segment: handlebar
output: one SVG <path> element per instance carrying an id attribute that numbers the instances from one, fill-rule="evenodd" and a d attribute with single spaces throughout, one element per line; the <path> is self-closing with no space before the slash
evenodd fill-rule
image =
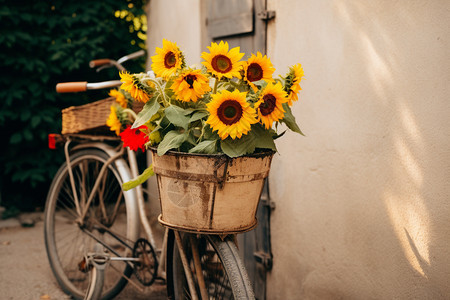
<path id="1" fill-rule="evenodd" d="M 96 70 L 99 71 L 104 68 L 112 67 L 113 66 L 117 68 L 117 69 L 121 71 L 125 71 L 125 68 L 121 65 L 126 61 L 131 60 L 142 56 L 146 54 L 144 50 L 139 50 L 139 51 L 129 54 L 120 58 L 116 61 L 117 60 L 107 59 L 98 59 L 90 61 L 88 65 L 92 68 L 100 67 Z"/>
<path id="2" fill-rule="evenodd" d="M 101 89 L 106 88 L 116 87 L 121 85 L 121 81 L 117 80 L 109 81 L 94 83 L 89 83 L 85 81 L 81 82 L 72 82 L 58 83 L 56 86 L 56 91 L 59 93 L 64 93 L 83 92 L 87 90 Z M 97 72 L 104 68 L 112 67 L 116 67 L 120 71 L 127 71 L 122 65 L 125 61 L 131 60 L 145 55 L 145 50 L 139 50 L 139 51 L 129 54 L 118 59 L 117 61 L 112 59 L 99 59 L 93 60 L 88 63 L 91 68 L 97 68 L 98 66 Z"/>
<path id="3" fill-rule="evenodd" d="M 139 50 L 139 51 L 129 54 L 117 60 L 118 63 L 121 64 L 126 61 L 129 60 L 135 59 L 137 58 L 145 55 L 145 51 L 143 50 Z"/>
<path id="4" fill-rule="evenodd" d="M 93 60 L 89 62 L 89 66 L 92 68 L 98 67 L 100 66 L 107 65 L 111 64 L 111 60 L 109 59 L 95 59 L 97 60 Z"/>
<path id="5" fill-rule="evenodd" d="M 56 86 L 56 91 L 59 93 L 83 92 L 87 90 L 92 90 L 108 88 L 116 87 L 121 85 L 123 83 L 119 80 L 111 80 L 113 81 L 108 81 L 95 83 L 81 82 L 72 82 L 58 83 Z"/>

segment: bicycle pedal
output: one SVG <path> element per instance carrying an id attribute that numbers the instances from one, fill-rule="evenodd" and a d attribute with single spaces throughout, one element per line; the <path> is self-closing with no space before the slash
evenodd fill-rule
<path id="1" fill-rule="evenodd" d="M 93 266 L 89 264 L 88 263 L 85 257 L 78 263 L 78 267 L 79 271 L 84 272 L 82 273 L 87 273 L 91 270 Z"/>

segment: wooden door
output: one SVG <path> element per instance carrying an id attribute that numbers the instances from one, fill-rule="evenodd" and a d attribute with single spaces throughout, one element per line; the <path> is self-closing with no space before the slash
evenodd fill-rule
<path id="1" fill-rule="evenodd" d="M 259 51 L 264 54 L 266 53 L 266 36 L 267 21 L 274 17 L 274 13 L 266 11 L 266 0 L 202 0 L 202 18 L 205 23 L 205 30 L 202 34 L 202 42 L 205 46 L 210 45 L 211 41 L 218 42 L 222 40 L 227 41 L 231 48 L 239 45 L 241 52 L 246 53 L 245 59 L 253 53 Z M 261 199 L 257 214 L 258 226 L 253 230 L 247 233 L 238 235 L 239 248 L 255 290 L 255 295 L 257 299 L 266 299 L 266 275 L 272 266 L 272 257 L 270 241 L 270 213 L 273 208 L 270 201 L 267 182 L 266 182 Z"/>

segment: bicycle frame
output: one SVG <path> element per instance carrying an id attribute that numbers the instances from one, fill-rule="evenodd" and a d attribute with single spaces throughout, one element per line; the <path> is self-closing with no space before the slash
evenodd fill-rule
<path id="1" fill-rule="evenodd" d="M 124 154 L 125 150 L 121 145 L 115 148 L 107 144 L 97 141 L 95 141 L 96 137 L 83 136 L 83 138 L 89 138 L 93 141 L 79 143 L 69 150 L 70 145 L 73 141 L 69 136 L 64 147 L 64 151 L 73 193 L 76 201 L 76 207 L 81 217 L 80 223 L 86 215 L 87 210 L 99 187 L 102 175 L 111 164 L 114 164 L 124 182 L 131 180 L 139 175 L 137 161 L 135 152 L 127 148 L 128 165 L 122 158 Z M 70 152 L 91 148 L 98 149 L 108 154 L 109 158 L 102 167 L 96 180 L 93 188 L 82 210 L 79 200 L 75 191 L 75 186 L 70 159 Z M 128 228 L 128 236 L 131 236 L 130 232 L 139 232 L 139 224 L 142 224 L 146 235 L 151 245 L 156 249 L 156 243 L 153 231 L 149 223 L 146 213 L 142 187 L 139 186 L 133 189 L 124 192 L 125 200 L 127 211 L 127 221 L 130 225 Z M 164 266 L 167 236 L 167 229 L 162 244 L 161 255 L 158 261 L 158 273 L 161 277 L 165 278 Z M 104 230 L 122 243 L 126 245 L 121 239 L 106 229 Z M 108 139 L 108 137 L 98 137 L 98 139 Z M 139 220 L 139 222 L 133 222 L 133 220 Z M 137 239 L 136 235 L 133 240 Z"/>
<path id="2" fill-rule="evenodd" d="M 87 212 L 87 208 L 92 200 L 98 189 L 102 176 L 101 176 L 112 163 L 114 163 L 121 177 L 124 181 L 131 180 L 133 176 L 126 165 L 125 161 L 118 159 L 123 155 L 124 151 L 122 148 L 118 153 L 113 147 L 104 143 L 94 142 L 81 143 L 72 148 L 72 151 L 91 148 L 98 149 L 108 154 L 109 158 L 107 162 L 103 165 L 99 175 L 96 180 L 94 186 L 82 212 L 81 204 L 76 192 L 71 164 L 69 147 L 72 141 L 69 137 L 65 143 L 64 150 L 65 156 L 72 188 L 72 192 L 74 195 L 77 212 L 82 216 L 80 221 L 81 223 Z M 139 232 L 139 226 L 137 226 L 130 220 L 135 220 L 139 218 L 139 209 L 136 191 L 132 190 L 124 192 L 125 201 L 127 212 L 127 220 L 130 225 L 128 228 L 128 235 L 133 232 Z M 132 238 L 137 239 L 137 236 Z"/>

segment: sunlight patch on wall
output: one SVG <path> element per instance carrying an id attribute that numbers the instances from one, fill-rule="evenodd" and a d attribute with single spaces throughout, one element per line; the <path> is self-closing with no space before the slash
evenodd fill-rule
<path id="1" fill-rule="evenodd" d="M 395 195 L 390 192 L 385 192 L 384 199 L 388 213 L 394 230 L 402 247 L 405 257 L 413 268 L 424 277 L 427 277 L 427 272 L 430 262 L 429 251 L 428 247 L 429 241 L 428 223 L 429 217 L 426 212 L 427 210 L 421 198 L 411 199 L 409 194 L 405 194 L 404 197 Z"/>
<path id="2" fill-rule="evenodd" d="M 368 67 L 368 74 L 371 78 L 374 89 L 378 96 L 380 96 L 379 99 L 383 101 L 383 104 L 388 104 L 390 100 L 386 96 L 386 92 L 387 88 L 391 85 L 393 80 L 391 70 L 385 60 L 378 52 L 372 40 L 365 33 L 360 31 L 361 44 L 364 48 L 364 52 L 366 55 L 366 64 Z"/>
<path id="3" fill-rule="evenodd" d="M 338 1 L 334 1 L 335 8 L 341 20 L 344 21 L 351 33 L 350 38 L 357 40 L 355 44 L 362 48 L 358 52 L 364 55 L 362 61 L 367 68 L 367 72 L 376 93 L 385 106 L 386 105 L 390 104 L 389 99 L 386 94 L 387 88 L 391 87 L 393 82 L 392 67 L 388 64 L 386 55 L 388 55 L 391 45 L 383 31 L 374 21 L 368 20 L 364 20 L 371 23 L 364 27 L 361 26 L 361 20 L 359 14 L 355 14 L 355 10 L 358 12 L 357 5 L 349 5 L 348 1 Z M 376 28 L 377 39 L 372 39 L 375 28 Z M 377 43 L 383 42 L 379 46 Z"/>
<path id="4" fill-rule="evenodd" d="M 404 103 L 400 102 L 397 104 L 401 107 L 398 108 L 400 113 L 401 120 L 403 127 L 411 140 L 414 141 L 417 146 L 422 146 L 423 144 L 423 139 L 414 116 L 410 109 L 404 104 Z"/>
<path id="5" fill-rule="evenodd" d="M 395 147 L 399 158 L 402 165 L 406 171 L 410 178 L 416 185 L 418 187 L 422 186 L 423 182 L 423 175 L 419 164 L 404 140 L 397 138 L 395 141 Z"/>

